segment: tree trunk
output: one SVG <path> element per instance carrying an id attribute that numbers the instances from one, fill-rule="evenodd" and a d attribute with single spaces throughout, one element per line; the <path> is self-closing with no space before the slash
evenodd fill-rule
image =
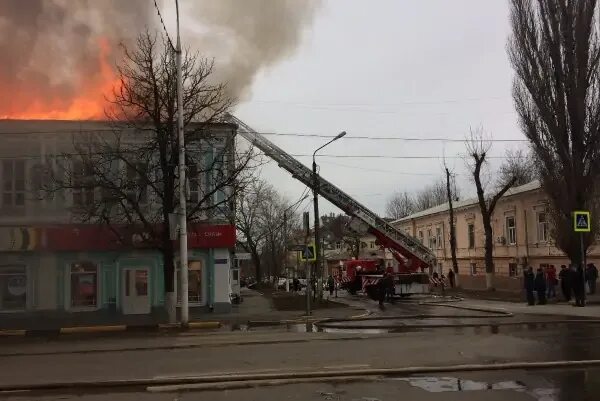
<path id="1" fill-rule="evenodd" d="M 256 251 L 252 251 L 251 254 L 252 261 L 255 267 L 255 271 L 256 279 L 257 283 L 261 283 L 262 279 L 262 273 L 260 256 Z"/>
<path id="2" fill-rule="evenodd" d="M 174 253 L 174 243 L 167 238 L 167 240 L 163 246 L 163 258 L 164 274 L 165 296 L 165 306 L 168 316 L 169 323 L 175 323 L 177 319 L 176 303 L 177 303 L 175 287 L 176 283 L 175 276 Z"/>
<path id="3" fill-rule="evenodd" d="M 490 290 L 494 290 L 494 286 L 493 282 L 494 272 L 493 249 L 493 235 L 491 223 L 491 216 L 487 214 L 482 215 L 485 232 L 485 259 L 486 281 L 486 289 Z"/>
<path id="4" fill-rule="evenodd" d="M 456 242 L 456 231 L 454 219 L 454 214 L 452 197 L 450 181 L 450 172 L 446 167 L 446 174 L 447 180 L 446 184 L 447 188 L 447 197 L 449 205 L 449 214 L 450 236 L 450 243 L 452 263 L 452 267 L 455 274 L 455 282 L 458 283 L 458 266 L 456 250 L 457 245 Z"/>

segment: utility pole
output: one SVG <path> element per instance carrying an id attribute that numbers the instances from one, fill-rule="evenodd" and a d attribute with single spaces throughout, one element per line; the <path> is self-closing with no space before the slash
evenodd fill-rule
<path id="1" fill-rule="evenodd" d="M 288 242 L 287 235 L 287 209 L 285 209 L 283 215 L 283 229 L 284 233 L 283 234 L 284 244 L 283 248 L 284 250 L 283 255 L 284 253 L 284 264 L 283 266 L 285 270 L 286 274 L 286 292 L 290 292 L 289 279 L 289 270 L 287 266 L 288 255 L 287 240 Z"/>
<path id="2" fill-rule="evenodd" d="M 180 228 L 179 232 L 180 252 L 180 272 L 181 294 L 181 326 L 188 326 L 189 318 L 188 291 L 188 260 L 187 237 L 187 214 L 186 205 L 187 201 L 186 186 L 185 144 L 183 117 L 183 98 L 182 65 L 182 52 L 180 36 L 179 2 L 176 0 L 177 29 L 176 58 L 177 80 L 178 126 L 178 135 L 179 149 L 178 156 L 179 178 L 179 198 Z"/>
<path id="3" fill-rule="evenodd" d="M 312 172 L 313 177 L 312 186 L 314 205 L 314 219 L 315 241 L 315 274 L 319 274 L 322 270 L 318 270 L 322 268 L 322 258 L 320 252 L 320 226 L 318 198 L 319 186 L 319 182 L 317 173 L 316 154 L 319 150 L 323 149 L 324 147 L 346 135 L 345 130 L 331 140 L 315 150 L 313 153 Z M 318 283 L 320 287 L 320 294 L 322 294 L 322 283 Z M 322 274 L 321 272 L 318 282 L 322 282 Z"/>

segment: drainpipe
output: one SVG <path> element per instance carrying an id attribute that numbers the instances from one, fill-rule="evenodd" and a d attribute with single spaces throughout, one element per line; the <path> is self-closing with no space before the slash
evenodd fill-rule
<path id="1" fill-rule="evenodd" d="M 527 214 L 527 210 L 523 210 L 524 214 L 525 230 L 525 249 L 527 264 L 529 264 L 529 242 L 528 227 Z"/>

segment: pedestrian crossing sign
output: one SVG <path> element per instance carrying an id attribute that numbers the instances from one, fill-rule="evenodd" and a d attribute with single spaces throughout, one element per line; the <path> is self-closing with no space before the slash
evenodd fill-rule
<path id="1" fill-rule="evenodd" d="M 590 211 L 574 211 L 574 232 L 590 232 L 591 230 Z"/>
<path id="2" fill-rule="evenodd" d="M 308 244 L 304 250 L 300 251 L 300 260 L 303 261 L 307 261 L 311 262 L 316 261 L 315 243 L 310 243 L 312 244 Z"/>

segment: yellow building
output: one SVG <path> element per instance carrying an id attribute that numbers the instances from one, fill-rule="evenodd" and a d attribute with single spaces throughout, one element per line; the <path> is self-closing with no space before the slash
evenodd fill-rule
<path id="1" fill-rule="evenodd" d="M 547 211 L 548 199 L 537 180 L 527 184 L 510 189 L 499 201 L 492 217 L 494 266 L 495 270 L 494 286 L 499 289 L 516 290 L 521 288 L 520 280 L 514 279 L 521 277 L 524 266 L 531 266 L 535 268 L 554 265 L 558 271 L 561 264 L 569 264 L 568 260 L 564 253 L 555 246 L 550 235 L 549 216 Z M 480 210 L 476 199 L 454 202 L 457 245 L 457 255 L 459 270 L 459 281 L 462 287 L 485 288 L 484 244 L 485 236 Z M 438 264 L 431 270 L 447 274 L 452 265 L 450 245 L 449 207 L 446 203 L 391 222 L 395 226 L 417 238 L 435 252 Z M 598 246 L 593 246 L 588 251 L 588 261 L 597 263 L 600 258 Z"/>

